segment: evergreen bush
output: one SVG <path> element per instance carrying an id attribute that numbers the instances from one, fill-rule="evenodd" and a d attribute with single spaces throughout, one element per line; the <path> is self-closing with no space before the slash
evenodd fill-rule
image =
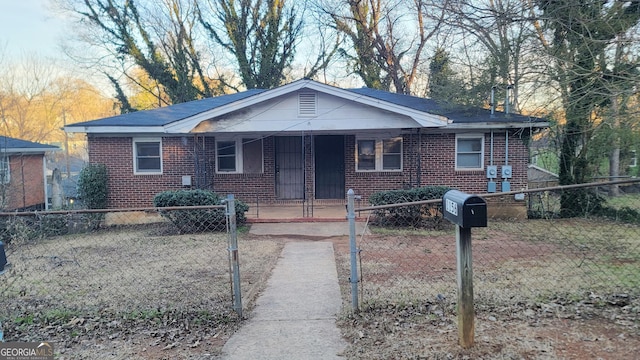
<path id="1" fill-rule="evenodd" d="M 80 171 L 77 187 L 78 189 L 78 195 L 80 199 L 88 209 L 104 209 L 107 207 L 108 187 L 108 178 L 107 169 L 104 164 L 89 164 Z M 91 229 L 98 229 L 106 214 L 100 213 L 95 214 L 84 214 L 84 219 Z"/>
<path id="2" fill-rule="evenodd" d="M 179 229 L 181 233 L 191 233 L 207 231 L 222 231 L 226 230 L 226 218 L 224 209 L 198 209 L 196 210 L 173 210 L 161 211 L 162 216 L 168 219 Z M 158 193 L 153 200 L 155 207 L 209 206 L 214 205 L 221 205 L 224 199 L 214 192 L 209 190 L 196 189 L 194 190 L 175 190 Z M 236 218 L 236 224 L 241 225 L 246 222 L 246 218 L 245 214 L 249 209 L 248 205 L 241 201 L 235 200 Z"/>
<path id="3" fill-rule="evenodd" d="M 106 166 L 103 164 L 89 164 L 80 171 L 78 182 L 78 195 L 88 209 L 105 209 L 107 206 L 108 189 L 107 184 L 108 179 Z"/>
<path id="4" fill-rule="evenodd" d="M 376 224 L 381 226 L 402 227 L 417 227 L 440 228 L 444 225 L 442 214 L 441 203 L 435 204 L 409 205 L 377 210 L 374 212 Z M 374 193 L 369 197 L 369 203 L 373 206 L 377 206 L 430 200 L 441 199 L 450 188 L 443 186 L 426 186 L 417 188 L 382 191 Z"/>

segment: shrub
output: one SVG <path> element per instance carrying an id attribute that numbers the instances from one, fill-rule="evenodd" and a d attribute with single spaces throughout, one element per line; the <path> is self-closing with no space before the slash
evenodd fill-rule
<path id="1" fill-rule="evenodd" d="M 65 215 L 39 215 L 37 218 L 39 222 L 42 236 L 44 237 L 53 236 L 63 235 L 68 233 L 68 217 Z"/>
<path id="2" fill-rule="evenodd" d="M 409 205 L 377 210 L 374 212 L 376 224 L 383 226 L 404 227 L 404 226 L 419 227 L 440 228 L 444 225 L 440 203 L 435 204 Z M 369 203 L 374 206 L 440 199 L 450 188 L 442 186 L 427 186 L 425 187 L 416 188 L 405 190 L 393 190 L 377 192 L 369 196 Z"/>
<path id="3" fill-rule="evenodd" d="M 0 239 L 5 245 L 14 242 L 20 244 L 36 238 L 38 237 L 37 227 L 32 218 L 20 216 L 7 216 L 2 218 L 0 225 Z"/>
<path id="4" fill-rule="evenodd" d="M 78 195 L 88 209 L 102 209 L 106 208 L 107 204 L 108 189 L 107 184 L 108 179 L 106 166 L 103 164 L 90 164 L 81 170 L 78 181 Z"/>
<path id="5" fill-rule="evenodd" d="M 586 217 L 590 215 L 596 215 L 602 213 L 604 207 L 605 199 L 595 191 L 591 189 L 581 188 L 565 190 L 561 196 L 561 202 L 560 217 L 564 218 L 581 217 Z"/>
<path id="6" fill-rule="evenodd" d="M 631 208 L 626 206 L 618 209 L 611 207 L 603 207 L 600 211 L 598 215 L 610 219 L 626 223 L 636 224 L 640 224 L 640 212 L 636 209 Z"/>
<path id="7" fill-rule="evenodd" d="M 168 219 L 183 233 L 190 233 L 216 230 L 221 231 L 226 230 L 226 218 L 224 209 L 201 209 L 196 210 L 175 210 L 161 211 L 162 216 Z M 195 189 L 197 190 L 178 190 L 161 192 L 154 197 L 154 206 L 160 207 L 202 206 L 221 205 L 224 199 L 214 192 L 207 190 Z M 239 225 L 245 224 L 246 220 L 245 212 L 248 211 L 248 205 L 241 201 L 235 200 L 236 216 L 236 223 Z"/>

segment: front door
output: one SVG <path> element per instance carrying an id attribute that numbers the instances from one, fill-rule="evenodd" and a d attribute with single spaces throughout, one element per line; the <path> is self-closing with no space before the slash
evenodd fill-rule
<path id="1" fill-rule="evenodd" d="M 276 172 L 276 196 L 280 199 L 304 199 L 304 156 L 301 136 L 280 136 L 275 138 L 276 142 L 275 147 L 276 156 L 275 160 Z"/>
<path id="2" fill-rule="evenodd" d="M 315 199 L 345 199 L 345 155 L 344 146 L 345 148 L 344 136 L 340 135 L 323 135 L 314 137 L 315 171 Z"/>

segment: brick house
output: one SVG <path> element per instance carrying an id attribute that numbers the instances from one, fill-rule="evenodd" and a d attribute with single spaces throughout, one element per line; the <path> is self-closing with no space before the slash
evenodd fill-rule
<path id="1" fill-rule="evenodd" d="M 528 142 L 530 133 L 549 125 L 540 119 L 476 108 L 447 107 L 432 100 L 365 88 L 344 89 L 305 79 L 269 90 L 253 90 L 75 124 L 66 125 L 66 132 L 87 133 L 89 162 L 106 164 L 109 172 L 109 208 L 151 207 L 154 195 L 160 191 L 194 187 L 212 189 L 221 194 L 233 193 L 235 197 L 249 203 L 276 204 L 307 202 L 343 202 L 348 188 L 365 198 L 375 191 L 431 185 L 445 185 L 473 193 L 501 190 L 502 176 L 511 190 L 527 188 Z M 487 183 L 491 180 L 498 185 L 495 190 Z"/>
<path id="2" fill-rule="evenodd" d="M 42 144 L 8 137 L 0 135 L 0 207 L 3 211 L 26 210 L 34 209 L 41 210 L 47 208 L 47 193 L 46 164 L 45 153 L 60 150 L 55 146 Z"/>

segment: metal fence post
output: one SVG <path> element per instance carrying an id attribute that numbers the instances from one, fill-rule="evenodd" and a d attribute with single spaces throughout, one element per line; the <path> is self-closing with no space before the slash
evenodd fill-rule
<path id="1" fill-rule="evenodd" d="M 358 293 L 358 282 L 359 282 L 357 266 L 356 230 L 355 215 L 355 192 L 350 188 L 348 191 L 347 216 L 349 224 L 350 250 L 350 277 L 352 300 L 352 308 L 354 312 L 359 312 Z"/>
<path id="2" fill-rule="evenodd" d="M 235 203 L 234 194 L 228 194 L 226 203 L 227 209 L 227 216 L 229 227 L 229 254 L 231 261 L 232 273 L 233 305 L 234 309 L 240 318 L 242 318 L 242 307 L 240 273 L 238 252 L 237 229 Z"/>

